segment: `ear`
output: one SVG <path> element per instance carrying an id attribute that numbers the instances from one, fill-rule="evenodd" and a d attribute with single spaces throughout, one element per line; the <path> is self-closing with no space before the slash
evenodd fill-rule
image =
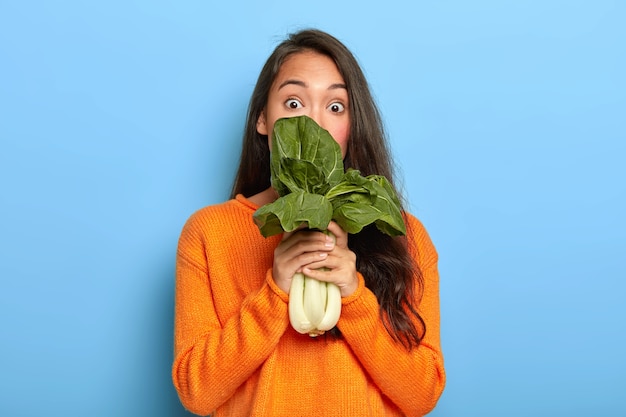
<path id="1" fill-rule="evenodd" d="M 262 111 L 257 120 L 256 127 L 258 133 L 262 135 L 268 135 L 265 111 Z"/>

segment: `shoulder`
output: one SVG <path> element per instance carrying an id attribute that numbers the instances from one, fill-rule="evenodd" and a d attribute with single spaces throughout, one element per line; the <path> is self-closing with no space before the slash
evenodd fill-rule
<path id="1" fill-rule="evenodd" d="M 182 229 L 180 240 L 198 244 L 213 236 L 222 236 L 227 231 L 231 231 L 237 229 L 240 233 L 248 229 L 257 230 L 251 217 L 258 207 L 240 195 L 236 198 L 218 204 L 206 206 L 194 212 L 186 221 Z"/>
<path id="2" fill-rule="evenodd" d="M 438 262 L 438 253 L 429 234 L 424 225 L 417 217 L 410 213 L 404 212 L 405 223 L 407 228 L 407 237 L 410 249 L 418 257 L 420 265 L 430 265 Z"/>
<path id="3" fill-rule="evenodd" d="M 241 196 L 218 204 L 206 206 L 194 212 L 187 220 L 183 228 L 183 233 L 187 230 L 205 229 L 209 226 L 212 228 L 231 223 L 232 222 L 239 222 L 243 219 L 250 219 L 257 208 L 253 203 Z"/>

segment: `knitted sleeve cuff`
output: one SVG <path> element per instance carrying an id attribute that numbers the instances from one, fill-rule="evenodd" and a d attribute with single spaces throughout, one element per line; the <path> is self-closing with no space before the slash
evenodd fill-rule
<path id="1" fill-rule="evenodd" d="M 342 298 L 342 305 L 346 305 L 352 303 L 356 300 L 360 298 L 363 293 L 365 289 L 365 284 L 364 279 L 361 273 L 357 272 L 358 285 L 356 290 L 350 295 L 346 297 Z"/>
<path id="2" fill-rule="evenodd" d="M 289 299 L 289 295 L 277 286 L 273 278 L 272 272 L 272 268 L 271 268 L 267 271 L 266 276 L 266 281 L 271 290 L 286 303 L 288 303 Z"/>

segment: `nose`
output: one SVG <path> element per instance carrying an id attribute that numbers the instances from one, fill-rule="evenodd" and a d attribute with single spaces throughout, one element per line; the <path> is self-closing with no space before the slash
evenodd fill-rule
<path id="1" fill-rule="evenodd" d="M 315 122 L 323 128 L 326 129 L 325 124 L 325 122 L 323 116 L 324 113 L 317 106 L 315 107 L 310 109 L 310 110 L 307 116 L 314 120 Z"/>

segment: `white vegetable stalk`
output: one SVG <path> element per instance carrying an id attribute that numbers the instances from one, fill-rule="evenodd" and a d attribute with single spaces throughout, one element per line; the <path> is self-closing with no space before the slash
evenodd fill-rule
<path id="1" fill-rule="evenodd" d="M 321 282 L 315 279 L 308 277 L 301 273 L 296 273 L 292 280 L 289 295 L 289 316 L 291 325 L 297 332 L 314 337 L 321 335 L 335 326 L 339 319 L 341 312 L 341 295 L 340 290 L 335 284 L 331 283 Z"/>
<path id="2" fill-rule="evenodd" d="M 292 327 L 298 332 L 302 334 L 308 334 L 312 337 L 318 336 L 333 328 L 338 322 L 341 312 L 341 292 L 337 285 L 332 283 L 322 282 L 312 278 L 308 277 L 301 273 L 296 273 L 292 279 L 289 295 L 289 316 Z M 321 232 L 335 239 L 333 234 L 327 230 Z M 326 267 L 321 270 L 328 270 Z"/>

